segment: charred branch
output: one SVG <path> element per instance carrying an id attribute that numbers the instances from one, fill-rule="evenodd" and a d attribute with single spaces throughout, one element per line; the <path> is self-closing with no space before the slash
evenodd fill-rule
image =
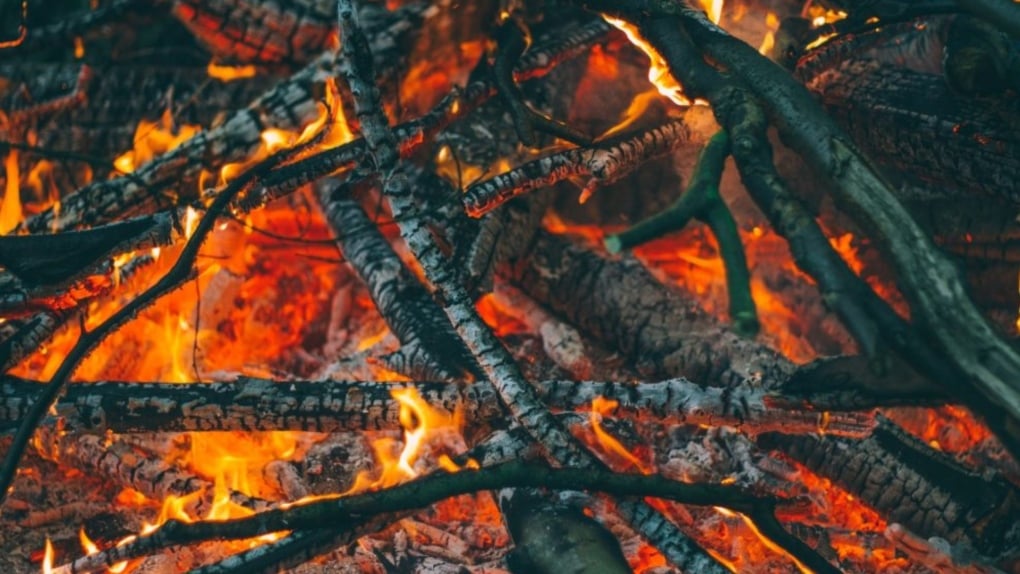
<path id="1" fill-rule="evenodd" d="M 519 166 L 513 170 L 468 188 L 463 199 L 468 215 L 479 217 L 514 197 L 574 176 L 586 176 L 590 178 L 582 195 L 582 200 L 599 186 L 608 184 L 628 174 L 650 159 L 670 153 L 689 140 L 690 134 L 682 120 L 673 120 L 635 136 L 623 136 L 588 147 L 571 149 Z"/>
<path id="2" fill-rule="evenodd" d="M 320 200 L 344 256 L 367 285 L 377 309 L 402 344 L 401 364 L 392 365 L 398 371 L 414 378 L 456 379 L 478 373 L 473 359 L 425 288 L 400 259 L 352 194 L 353 190 L 346 184 L 328 180 L 318 188 Z"/>

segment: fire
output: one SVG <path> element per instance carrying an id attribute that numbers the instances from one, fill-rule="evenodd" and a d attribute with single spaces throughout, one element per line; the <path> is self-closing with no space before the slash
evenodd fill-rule
<path id="1" fill-rule="evenodd" d="M 372 446 L 377 460 L 382 468 L 377 477 L 372 478 L 366 470 L 358 474 L 353 485 L 344 495 L 393 486 L 418 475 L 415 464 L 419 459 L 425 446 L 434 441 L 441 441 L 444 432 L 453 432 L 459 435 L 462 424 L 462 415 L 458 410 L 451 414 L 432 407 L 423 399 L 414 387 L 393 389 L 391 396 L 400 404 L 399 419 L 404 431 L 404 444 L 398 456 L 393 455 L 396 444 L 392 439 L 384 438 L 375 441 Z"/>
<path id="2" fill-rule="evenodd" d="M 207 73 L 209 77 L 225 82 L 254 77 L 257 71 L 254 65 L 235 66 L 218 64 L 214 61 L 210 61 L 207 67 Z"/>
<path id="3" fill-rule="evenodd" d="M 306 126 L 300 134 L 277 128 L 268 128 L 260 134 L 261 142 L 257 150 L 245 161 L 228 163 L 222 166 L 219 173 L 219 185 L 225 185 L 251 166 L 280 150 L 308 141 L 328 125 L 329 129 L 319 147 L 321 149 L 329 149 L 351 141 L 353 136 L 345 117 L 337 85 L 333 78 L 328 78 L 325 83 L 326 105 L 319 104 L 319 113 L 316 119 Z M 204 188 L 208 179 L 208 174 L 204 173 L 199 182 L 200 188 Z"/>
<path id="4" fill-rule="evenodd" d="M 610 452 L 624 460 L 644 474 L 651 474 L 654 470 L 644 463 L 627 449 L 614 437 L 603 429 L 601 423 L 604 416 L 613 412 L 619 404 L 616 400 L 607 399 L 603 397 L 596 397 L 592 402 L 590 417 L 591 428 L 599 444 L 605 451 Z"/>
<path id="5" fill-rule="evenodd" d="M 43 574 L 52 574 L 54 557 L 54 551 L 51 540 L 47 537 L 45 543 L 44 557 L 42 564 L 42 570 Z"/>
<path id="6" fill-rule="evenodd" d="M 688 106 L 691 102 L 683 94 L 683 88 L 673 77 L 664 58 L 642 37 L 635 26 L 623 20 L 611 17 L 603 14 L 602 16 L 607 22 L 624 32 L 631 43 L 643 51 L 650 58 L 650 65 L 647 79 L 658 89 L 661 94 L 680 106 Z"/>
<path id="7" fill-rule="evenodd" d="M 154 158 L 175 148 L 201 131 L 201 127 L 187 124 L 179 125 L 175 124 L 171 111 L 168 107 L 157 121 L 153 122 L 144 119 L 140 120 L 135 132 L 133 140 L 133 149 L 117 157 L 114 161 L 114 166 L 122 173 L 130 173 Z"/>
<path id="8" fill-rule="evenodd" d="M 701 5 L 708 15 L 711 21 L 716 24 L 720 23 L 724 1 L 722 0 L 700 0 Z"/>
<path id="9" fill-rule="evenodd" d="M 20 196 L 18 155 L 17 150 L 11 148 L 6 157 L 4 163 L 6 182 L 2 206 L 0 206 L 0 236 L 9 233 L 21 223 L 23 216 Z"/>
<path id="10" fill-rule="evenodd" d="M 771 11 L 767 11 L 765 22 L 766 32 L 758 50 L 760 54 L 767 55 L 772 51 L 775 41 L 775 34 L 778 30 L 780 25 L 780 21 L 777 15 Z"/>

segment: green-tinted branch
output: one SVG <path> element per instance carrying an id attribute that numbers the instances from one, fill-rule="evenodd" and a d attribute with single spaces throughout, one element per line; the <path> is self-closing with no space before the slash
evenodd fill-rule
<path id="1" fill-rule="evenodd" d="M 755 305 L 750 293 L 750 282 L 746 259 L 735 221 L 719 194 L 719 186 L 726 159 L 730 153 L 730 143 L 726 130 L 719 130 L 703 148 L 693 172 L 686 191 L 667 209 L 635 225 L 623 232 L 606 238 L 605 245 L 610 254 L 638 246 L 668 233 L 679 230 L 686 226 L 692 218 L 701 220 L 707 224 L 718 242 L 720 254 L 724 263 L 728 290 L 729 308 L 734 330 L 744 336 L 753 336 L 760 330 Z"/>

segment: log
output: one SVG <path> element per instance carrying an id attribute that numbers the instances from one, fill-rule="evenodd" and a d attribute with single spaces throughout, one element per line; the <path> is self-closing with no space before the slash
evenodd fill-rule
<path id="1" fill-rule="evenodd" d="M 705 312 L 692 297 L 659 283 L 634 257 L 606 258 L 563 237 L 541 232 L 535 240 L 529 254 L 503 269 L 508 279 L 531 297 L 589 336 L 620 352 L 647 377 L 683 376 L 696 383 L 714 386 L 738 386 L 742 384 L 762 384 L 768 388 L 790 377 L 795 366 L 774 351 L 755 342 L 738 336 Z"/>
<path id="2" fill-rule="evenodd" d="M 964 469 L 943 453 L 936 451 L 887 420 L 881 418 L 872 435 L 864 439 L 856 439 L 821 436 L 791 436 L 776 434 L 762 434 L 757 441 L 765 449 L 781 450 L 819 474 L 826 476 L 874 508 L 890 522 L 898 522 L 924 537 L 938 536 L 956 544 L 967 543 L 986 556 L 997 559 L 1015 558 L 1020 547 L 1020 494 L 1015 486 L 994 475 L 982 474 Z"/>
<path id="3" fill-rule="evenodd" d="M 340 245 L 342 254 L 366 284 L 377 309 L 402 344 L 399 364 L 394 364 L 395 370 L 412 377 L 452 379 L 481 373 L 470 353 L 453 331 L 439 307 L 422 284 L 405 265 L 354 197 L 349 186 L 332 180 L 328 180 L 319 185 L 319 199 L 331 228 Z"/>
<path id="4" fill-rule="evenodd" d="M 812 77 L 800 76 L 806 86 L 817 94 L 831 115 L 872 158 L 893 173 L 903 174 L 911 178 L 913 183 L 944 189 L 949 188 L 970 196 L 989 194 L 1016 202 L 1020 201 L 1020 115 L 1008 100 L 967 98 L 954 94 L 942 77 L 894 67 L 880 61 L 848 60 L 836 68 Z"/>
<path id="5" fill-rule="evenodd" d="M 411 385 L 428 404 L 452 412 L 459 409 L 470 426 L 488 429 L 504 417 L 491 384 L 483 380 L 470 385 L 434 382 L 388 383 L 369 381 L 275 381 L 244 377 L 232 382 L 190 384 L 109 382 L 71 384 L 56 406 L 56 416 L 67 431 L 90 433 L 129 433 L 183 431 L 264 431 L 279 430 L 327 432 L 398 430 L 400 406 L 390 392 Z M 549 380 L 534 383 L 539 397 L 553 408 L 566 411 L 590 410 L 593 399 L 601 397 L 619 402 L 611 414 L 616 417 L 638 419 L 649 415 L 662 424 L 733 426 L 752 434 L 776 430 L 792 433 L 814 433 L 820 430 L 842 436 L 865 436 L 874 424 L 870 412 L 829 413 L 804 408 L 799 398 L 770 394 L 760 387 L 706 388 L 680 378 L 638 383 Z M 9 377 L 0 383 L 4 398 L 0 405 L 0 430 L 10 429 L 23 417 L 40 387 L 37 383 Z"/>

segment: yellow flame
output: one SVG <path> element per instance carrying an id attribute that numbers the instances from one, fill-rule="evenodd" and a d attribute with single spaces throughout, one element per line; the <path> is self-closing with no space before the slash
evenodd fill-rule
<path id="1" fill-rule="evenodd" d="M 775 34 L 778 30 L 780 25 L 780 21 L 777 15 L 773 11 L 768 11 L 765 20 L 766 33 L 758 50 L 762 55 L 768 55 L 773 49 L 775 41 Z"/>
<path id="2" fill-rule="evenodd" d="M 459 410 L 451 414 L 432 407 L 423 399 L 414 387 L 391 390 L 392 396 L 400 406 L 398 418 L 404 430 L 404 444 L 399 456 L 393 456 L 396 444 L 393 439 L 385 438 L 375 441 L 372 446 L 377 460 L 382 467 L 378 477 L 372 479 L 369 473 L 364 471 L 358 474 L 353 485 L 344 495 L 354 494 L 365 490 L 390 487 L 418 475 L 414 467 L 421 453 L 423 447 L 437 431 L 444 429 L 460 429 L 462 416 Z"/>
<path id="3" fill-rule="evenodd" d="M 720 22 L 724 1 L 722 0 L 700 0 L 701 5 L 708 15 L 711 21 L 716 24 Z"/>
<path id="4" fill-rule="evenodd" d="M 626 21 L 608 16 L 604 14 L 602 16 L 606 21 L 624 32 L 632 44 L 641 49 L 651 60 L 648 76 L 649 81 L 658 88 L 660 93 L 678 105 L 689 105 L 690 101 L 683 95 L 682 87 L 669 72 L 668 66 L 664 59 L 640 34 L 636 27 Z"/>
<path id="5" fill-rule="evenodd" d="M 257 71 L 254 65 L 233 66 L 227 65 L 220 65 L 211 60 L 207 67 L 207 73 L 209 77 L 225 82 L 254 77 Z"/>
<path id="6" fill-rule="evenodd" d="M 19 182 L 20 177 L 17 150 L 11 148 L 4 162 L 6 182 L 2 206 L 0 206 L 0 235 L 8 234 L 20 224 L 23 218 Z"/>
<path id="7" fill-rule="evenodd" d="M 114 161 L 114 165 L 121 173 L 130 173 L 155 157 L 172 150 L 202 130 L 200 126 L 184 124 L 179 126 L 175 124 L 169 107 L 155 123 L 144 119 L 140 120 L 135 132 L 133 140 L 133 149 L 118 156 Z"/>
<path id="8" fill-rule="evenodd" d="M 54 553 L 52 544 L 49 538 L 47 536 L 45 543 L 44 557 L 42 564 L 42 570 L 43 574 L 52 574 L 53 569 Z"/>

